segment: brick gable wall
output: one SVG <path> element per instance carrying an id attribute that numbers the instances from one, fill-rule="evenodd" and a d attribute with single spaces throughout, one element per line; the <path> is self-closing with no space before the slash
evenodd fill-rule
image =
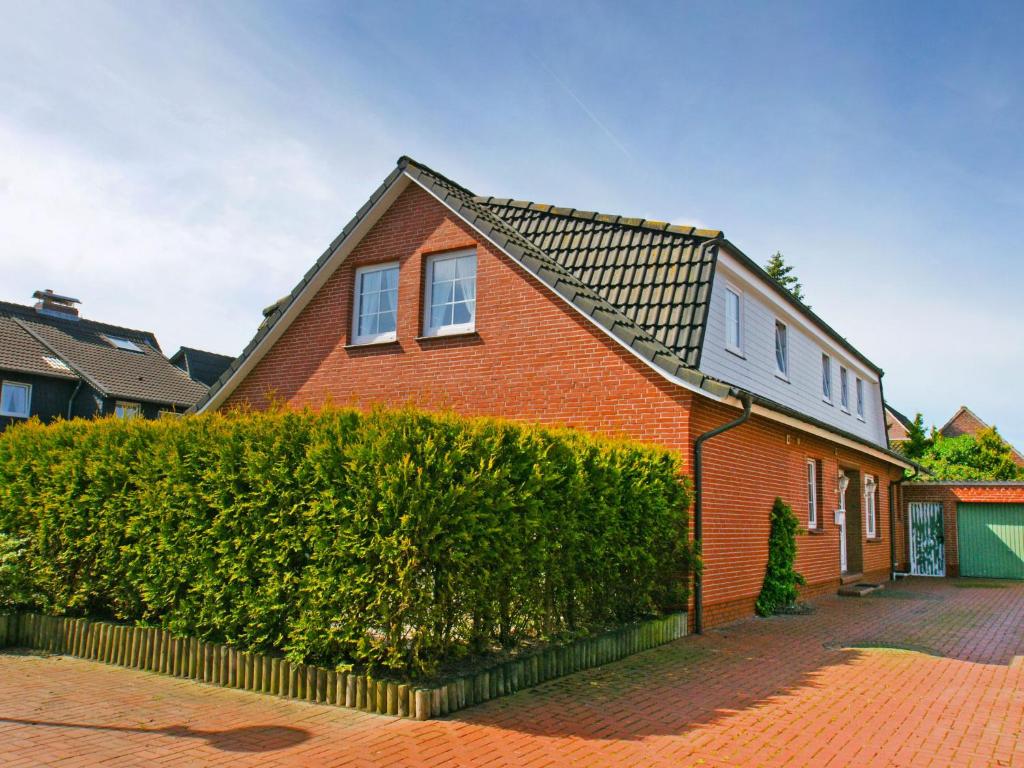
<path id="1" fill-rule="evenodd" d="M 466 414 L 491 415 L 570 426 L 651 442 L 682 450 L 687 444 L 690 393 L 668 382 L 587 321 L 506 256 L 497 251 L 422 189 L 414 185 L 407 188 L 241 385 L 231 395 L 225 407 L 246 403 L 263 408 L 273 396 L 295 407 L 328 403 L 366 407 L 376 403 L 411 404 L 430 409 L 452 409 Z M 424 260 L 426 255 L 466 247 L 477 248 L 477 334 L 463 337 L 422 339 Z M 396 261 L 400 263 L 397 343 L 347 349 L 352 323 L 355 270 L 360 266 Z"/>

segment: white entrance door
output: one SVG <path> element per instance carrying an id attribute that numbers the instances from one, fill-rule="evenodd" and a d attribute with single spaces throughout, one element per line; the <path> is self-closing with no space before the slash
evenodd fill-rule
<path id="1" fill-rule="evenodd" d="M 945 550 L 943 516 L 943 509 L 941 503 L 910 502 L 909 510 L 911 574 L 922 576 L 945 576 Z"/>

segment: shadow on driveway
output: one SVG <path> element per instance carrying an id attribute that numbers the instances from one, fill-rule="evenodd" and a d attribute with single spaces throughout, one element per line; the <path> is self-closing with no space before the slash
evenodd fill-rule
<path id="1" fill-rule="evenodd" d="M 6 723 L 36 727 L 162 735 L 174 738 L 204 739 L 208 745 L 221 751 L 253 753 L 286 749 L 307 741 L 311 736 L 307 730 L 288 726 L 247 726 L 222 730 L 201 730 L 182 725 L 173 725 L 160 728 L 150 728 L 115 726 L 9 718 L 0 717 L 0 723 Z"/>

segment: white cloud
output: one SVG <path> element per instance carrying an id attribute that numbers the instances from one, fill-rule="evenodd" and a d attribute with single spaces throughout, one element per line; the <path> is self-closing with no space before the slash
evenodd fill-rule
<path id="1" fill-rule="evenodd" d="M 328 224 L 334 215 L 348 216 L 349 201 L 343 201 L 305 146 L 293 140 L 260 139 L 226 151 L 221 160 L 202 174 L 187 170 L 178 178 L 154 179 L 132 173 L 116 162 L 99 160 L 58 140 L 36 137 L 0 121 L 0 270 L 5 276 L 0 293 L 5 300 L 26 302 L 34 290 L 47 287 L 82 299 L 84 316 L 155 331 L 168 354 L 180 343 L 228 353 L 238 353 L 259 322 L 259 308 L 291 288 L 345 221 Z M 185 189 L 166 189 L 160 185 L 176 183 Z"/>

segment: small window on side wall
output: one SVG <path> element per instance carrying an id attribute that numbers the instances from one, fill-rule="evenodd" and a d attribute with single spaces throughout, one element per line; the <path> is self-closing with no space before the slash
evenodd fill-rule
<path id="1" fill-rule="evenodd" d="M 742 324 L 743 317 L 742 294 L 737 290 L 727 286 L 725 295 L 726 301 L 726 348 L 736 354 L 742 354 L 743 341 Z"/>
<path id="2" fill-rule="evenodd" d="M 776 374 L 781 377 L 787 379 L 789 375 L 788 362 L 788 333 L 787 326 L 780 321 L 776 321 L 775 326 L 775 345 L 776 367 Z"/>
<path id="3" fill-rule="evenodd" d="M 352 344 L 368 344 L 394 341 L 396 337 L 398 281 L 399 269 L 397 264 L 366 266 L 357 270 L 355 279 L 354 324 L 352 338 Z"/>
<path id="4" fill-rule="evenodd" d="M 858 417 L 863 420 L 865 417 L 865 404 L 864 383 L 860 378 L 856 378 L 856 404 Z"/>
<path id="5" fill-rule="evenodd" d="M 462 251 L 456 253 L 433 256 L 427 260 L 425 285 L 426 291 L 425 300 L 424 335 L 429 337 L 474 332 L 475 326 L 477 262 L 475 251 Z"/>
<path id="6" fill-rule="evenodd" d="M 0 416 L 20 418 L 28 418 L 30 414 L 31 400 L 31 385 L 24 383 L 4 381 L 0 390 Z"/>
<path id="7" fill-rule="evenodd" d="M 840 370 L 841 406 L 843 410 L 849 412 L 849 405 L 850 401 L 849 396 L 849 377 L 847 369 L 841 365 Z"/>
<path id="8" fill-rule="evenodd" d="M 822 399 L 831 404 L 833 400 L 832 389 L 832 362 L 829 355 L 822 353 Z"/>
<path id="9" fill-rule="evenodd" d="M 819 524 L 819 515 L 818 510 L 819 506 L 817 472 L 817 462 L 812 459 L 807 459 L 807 481 L 808 503 L 808 520 L 807 525 L 808 529 L 816 529 Z"/>

